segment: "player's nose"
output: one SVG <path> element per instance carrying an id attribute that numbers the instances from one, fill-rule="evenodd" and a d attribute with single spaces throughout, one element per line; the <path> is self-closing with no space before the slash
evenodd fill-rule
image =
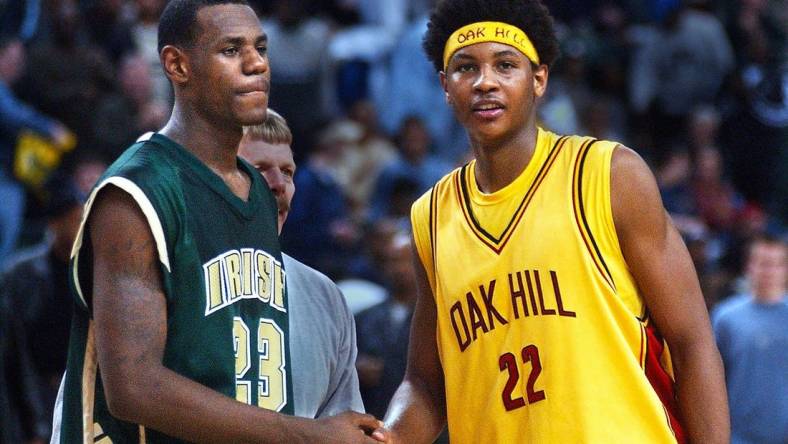
<path id="1" fill-rule="evenodd" d="M 475 80 L 473 86 L 477 91 L 486 92 L 497 89 L 498 87 L 498 80 L 494 68 L 487 64 L 483 64 L 478 71 L 478 75 Z"/>

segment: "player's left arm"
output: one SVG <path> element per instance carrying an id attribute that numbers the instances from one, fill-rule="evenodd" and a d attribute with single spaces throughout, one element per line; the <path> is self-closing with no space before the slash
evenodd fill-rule
<path id="1" fill-rule="evenodd" d="M 729 443 L 730 428 L 723 365 L 712 334 L 709 318 L 695 270 L 687 249 L 664 209 L 655 179 L 645 162 L 632 150 L 618 146 L 613 155 L 611 170 L 611 199 L 614 223 L 626 262 L 644 298 L 652 320 L 667 341 L 671 353 L 676 381 L 676 394 L 682 422 L 686 429 L 692 443 Z"/>

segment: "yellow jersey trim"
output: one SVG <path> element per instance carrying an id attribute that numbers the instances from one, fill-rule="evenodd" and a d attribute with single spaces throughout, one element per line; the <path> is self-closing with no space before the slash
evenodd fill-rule
<path id="1" fill-rule="evenodd" d="M 583 192 L 582 188 L 583 170 L 586 158 L 591 148 L 597 141 L 596 139 L 588 139 L 581 147 L 575 161 L 572 190 L 572 195 L 575 219 L 576 224 L 586 247 L 599 273 L 615 293 L 617 292 L 614 280 L 610 271 L 601 253 L 596 241 L 590 228 L 583 204 Z"/>
<path id="2" fill-rule="evenodd" d="M 529 204 L 550 170 L 563 147 L 567 137 L 563 136 L 556 141 L 545 159 L 518 207 L 511 217 L 506 227 L 497 238 L 482 227 L 472 210 L 470 186 L 475 186 L 472 179 L 473 171 L 473 163 L 467 164 L 454 174 L 453 179 L 460 206 L 468 226 L 477 238 L 494 252 L 499 255 L 505 247 L 522 218 Z M 524 174 L 530 169 L 526 167 Z"/>

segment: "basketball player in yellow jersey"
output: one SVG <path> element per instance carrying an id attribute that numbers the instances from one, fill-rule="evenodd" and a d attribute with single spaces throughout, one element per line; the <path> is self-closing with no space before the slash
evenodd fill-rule
<path id="1" fill-rule="evenodd" d="M 536 127 L 535 105 L 547 88 L 549 68 L 558 54 L 550 14 L 538 0 L 443 0 L 434 9 L 423 45 L 438 71 L 449 104 L 468 133 L 475 159 L 442 179 L 413 205 L 412 216 L 420 293 L 414 315 L 407 373 L 386 414 L 386 428 L 375 431 L 375 438 L 400 443 L 432 442 L 447 422 L 452 443 L 726 443 L 730 436 L 723 371 L 694 269 L 686 249 L 664 211 L 655 181 L 646 164 L 632 151 L 615 143 L 574 136 L 559 136 Z"/>

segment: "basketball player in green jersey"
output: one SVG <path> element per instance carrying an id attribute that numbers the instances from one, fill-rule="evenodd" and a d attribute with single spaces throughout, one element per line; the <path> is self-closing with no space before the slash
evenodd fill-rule
<path id="1" fill-rule="evenodd" d="M 548 87 L 549 68 L 557 57 L 557 43 L 548 9 L 538 0 L 440 0 L 431 15 L 423 45 L 438 74 L 448 103 L 468 134 L 475 160 L 447 175 L 413 205 L 412 216 L 419 296 L 414 313 L 407 372 L 384 417 L 389 431 L 372 434 L 397 443 L 431 443 L 447 422 L 452 443 L 595 443 L 602 442 L 683 443 L 727 443 L 730 432 L 722 364 L 711 333 L 708 316 L 689 254 L 664 210 L 655 179 L 642 159 L 634 152 L 613 142 L 577 136 L 559 136 L 537 126 L 535 108 Z"/>
<path id="2" fill-rule="evenodd" d="M 60 438 L 62 443 L 199 442 L 373 442 L 364 432 L 380 425 L 369 415 L 346 413 L 326 419 L 312 420 L 282 415 L 293 411 L 285 273 L 277 240 L 277 210 L 275 200 L 255 169 L 236 157 L 243 126 L 264 122 L 270 83 L 265 37 L 255 12 L 241 0 L 174 0 L 166 6 L 158 26 L 161 63 L 174 88 L 175 102 L 170 120 L 159 133 L 142 137 L 110 167 L 91 193 L 71 259 L 71 278 L 77 304 L 71 335 Z"/>

